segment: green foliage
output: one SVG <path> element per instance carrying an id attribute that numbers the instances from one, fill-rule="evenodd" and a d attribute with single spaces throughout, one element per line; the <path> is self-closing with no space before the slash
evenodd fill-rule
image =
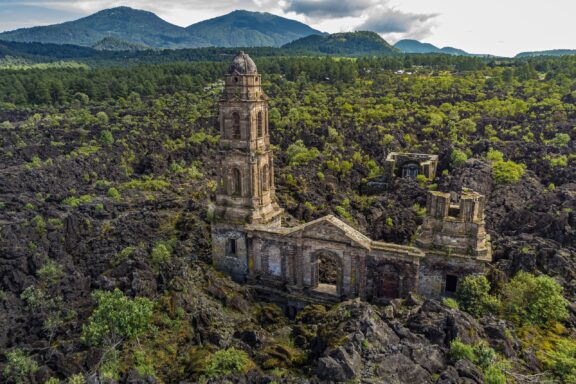
<path id="1" fill-rule="evenodd" d="M 208 377 L 219 377 L 231 374 L 237 374 L 245 372 L 250 366 L 251 362 L 246 352 L 233 348 L 222 350 L 220 350 L 211 355 L 208 360 L 205 371 L 205 375 Z"/>
<path id="2" fill-rule="evenodd" d="M 59 384 L 61 383 L 59 379 L 54 377 L 49 378 L 46 382 L 45 380 L 44 384 Z"/>
<path id="3" fill-rule="evenodd" d="M 84 376 L 81 374 L 77 374 L 70 376 L 67 380 L 67 384 L 85 384 L 86 381 L 85 380 Z"/>
<path id="4" fill-rule="evenodd" d="M 46 223 L 44 219 L 41 215 L 36 215 L 32 220 L 32 222 L 35 227 L 38 234 L 43 235 L 46 233 Z"/>
<path id="5" fill-rule="evenodd" d="M 558 378 L 564 383 L 576 383 L 576 341 L 572 339 L 563 339 L 558 342 L 554 348 L 547 353 L 544 358 L 544 366 L 548 369 Z"/>
<path id="6" fill-rule="evenodd" d="M 443 304 L 448 307 L 454 309 L 459 309 L 459 305 L 457 301 L 453 298 L 447 297 L 449 298 L 444 298 L 442 301 Z"/>
<path id="7" fill-rule="evenodd" d="M 490 284 L 484 275 L 467 275 L 460 283 L 457 289 L 456 296 L 461 308 L 466 311 L 477 317 L 483 316 L 488 313 L 493 313 L 497 311 L 500 304 L 497 298 L 489 294 L 490 290 Z"/>
<path id="8" fill-rule="evenodd" d="M 451 342 L 450 346 L 449 355 L 451 361 L 456 362 L 459 360 L 465 359 L 474 362 L 475 358 L 474 350 L 472 346 L 464 343 L 459 339 L 456 339 Z"/>
<path id="9" fill-rule="evenodd" d="M 130 257 L 136 251 L 136 247 L 130 246 L 128 246 L 123 249 L 114 256 L 110 261 L 111 265 L 115 267 L 119 265 Z"/>
<path id="10" fill-rule="evenodd" d="M 502 161 L 504 160 L 504 156 L 502 152 L 497 150 L 495 150 L 492 148 L 490 148 L 486 155 L 486 159 L 489 161 L 493 162 L 498 161 Z"/>
<path id="11" fill-rule="evenodd" d="M 170 261 L 172 256 L 172 247 L 165 242 L 157 242 L 153 248 L 151 253 L 151 257 L 152 263 L 156 265 L 160 265 L 166 263 Z"/>
<path id="12" fill-rule="evenodd" d="M 571 139 L 570 135 L 565 133 L 556 133 L 553 139 L 550 140 L 545 143 L 552 145 L 556 147 L 564 147 L 566 146 L 570 143 Z"/>
<path id="13" fill-rule="evenodd" d="M 454 167 L 458 167 L 464 164 L 468 159 L 468 157 L 466 153 L 458 149 L 454 149 L 451 154 L 451 166 Z"/>
<path id="14" fill-rule="evenodd" d="M 154 304 L 149 299 L 142 297 L 131 299 L 127 297 L 118 288 L 111 292 L 96 291 L 92 294 L 97 303 L 97 307 L 88 320 L 88 324 L 83 326 L 83 340 L 92 345 L 101 346 L 112 346 L 122 341 L 133 339 L 137 337 L 150 329 Z"/>
<path id="15" fill-rule="evenodd" d="M 119 201 L 123 198 L 122 197 L 119 191 L 114 187 L 110 187 L 107 192 L 107 196 L 117 201 Z"/>
<path id="16" fill-rule="evenodd" d="M 38 370 L 38 364 L 34 360 L 19 349 L 15 349 L 6 353 L 7 362 L 3 370 L 3 374 L 7 381 L 10 380 L 17 384 L 28 382 L 28 378 Z"/>
<path id="17" fill-rule="evenodd" d="M 105 112 L 101 111 L 96 114 L 96 119 L 101 127 L 107 126 L 109 122 L 109 118 L 107 114 Z"/>
<path id="18" fill-rule="evenodd" d="M 33 285 L 28 287 L 21 293 L 20 298 L 25 301 L 29 310 L 35 310 L 41 307 L 45 304 L 46 296 L 45 292 L 41 289 Z"/>
<path id="19" fill-rule="evenodd" d="M 309 149 L 305 146 L 302 140 L 297 140 L 296 142 L 291 144 L 288 148 L 286 152 L 289 165 L 299 165 L 306 164 L 315 159 L 319 156 L 320 152 L 317 148 L 313 148 Z"/>
<path id="20" fill-rule="evenodd" d="M 553 322 L 565 320 L 568 316 L 567 306 L 569 302 L 562 296 L 563 288 L 552 278 L 545 275 L 537 276 L 521 271 L 504 287 L 502 294 L 502 306 L 506 317 L 518 324 L 532 324 L 542 326 L 548 326 Z"/>
<path id="21" fill-rule="evenodd" d="M 497 161 L 492 164 L 492 178 L 496 184 L 509 184 L 518 183 L 525 172 L 525 165 L 516 163 L 510 160 L 511 161 Z"/>
<path id="22" fill-rule="evenodd" d="M 108 130 L 103 130 L 102 132 L 101 130 L 100 140 L 101 144 L 106 146 L 110 145 L 114 143 L 114 138 L 112 132 L 111 132 Z"/>
<path id="23" fill-rule="evenodd" d="M 64 273 L 61 266 L 53 260 L 49 259 L 45 263 L 41 268 L 37 270 L 37 275 L 41 282 L 50 285 L 57 284 L 64 275 Z"/>
<path id="24" fill-rule="evenodd" d="M 93 199 L 93 196 L 89 195 L 84 195 L 77 197 L 73 196 L 66 198 L 62 201 L 63 204 L 72 207 L 78 207 L 78 206 L 91 203 Z"/>

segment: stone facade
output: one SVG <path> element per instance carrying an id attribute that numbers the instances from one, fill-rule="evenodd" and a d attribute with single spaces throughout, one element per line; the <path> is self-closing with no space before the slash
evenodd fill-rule
<path id="1" fill-rule="evenodd" d="M 436 155 L 415 153 L 406 153 L 390 152 L 387 157 L 384 166 L 384 176 L 389 179 L 395 177 L 407 177 L 414 178 L 418 175 L 423 175 L 430 180 L 434 179 L 436 175 L 436 171 L 438 163 L 438 156 Z"/>
<path id="2" fill-rule="evenodd" d="M 415 246 L 404 246 L 372 240 L 339 219 L 331 215 L 294 227 L 281 227 L 282 209 L 276 204 L 273 171 L 273 163 L 269 140 L 267 99 L 262 90 L 255 63 L 243 53 L 236 56 L 225 79 L 225 89 L 220 105 L 220 126 L 221 130 L 220 169 L 212 227 L 213 261 L 217 268 L 228 273 L 236 280 L 250 284 L 258 291 L 270 297 L 283 297 L 287 304 L 297 306 L 309 302 L 332 303 L 356 297 L 373 302 L 385 301 L 415 293 L 433 297 L 452 293 L 463 275 L 484 273 L 485 264 L 491 260 L 490 241 L 484 227 L 484 196 L 464 190 L 458 206 L 451 203 L 449 194 L 434 192 L 429 193 L 425 220 L 419 231 Z"/>

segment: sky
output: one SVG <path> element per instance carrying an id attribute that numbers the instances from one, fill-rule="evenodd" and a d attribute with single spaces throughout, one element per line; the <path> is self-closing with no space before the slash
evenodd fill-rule
<path id="1" fill-rule="evenodd" d="M 239 9 L 272 13 L 304 22 L 314 28 L 330 33 L 360 30 L 371 30 L 377 32 L 390 43 L 406 38 L 416 39 L 434 44 L 440 47 L 449 46 L 463 49 L 469 52 L 509 56 L 520 52 L 553 49 L 576 49 L 576 25 L 573 20 L 576 13 L 576 0 L 346 0 L 89 0 L 0 0 L 0 31 L 32 26 L 53 24 L 77 19 L 103 9 L 119 6 L 128 6 L 153 12 L 165 20 L 177 25 L 185 26 Z"/>

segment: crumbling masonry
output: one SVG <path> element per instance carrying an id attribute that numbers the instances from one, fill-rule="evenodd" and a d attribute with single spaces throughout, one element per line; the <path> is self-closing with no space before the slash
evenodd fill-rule
<path id="1" fill-rule="evenodd" d="M 334 216 L 330 215 L 296 227 L 282 227 L 281 219 L 283 212 L 275 200 L 274 167 L 269 138 L 267 98 L 261 87 L 261 78 L 254 63 L 247 54 L 241 53 L 235 57 L 225 78 L 225 87 L 220 105 L 219 117 L 221 130 L 219 176 L 212 228 L 213 262 L 217 268 L 230 274 L 235 280 L 245 282 L 269 296 L 282 297 L 291 306 L 297 307 L 308 302 L 334 302 L 355 297 L 374 302 L 384 301 L 405 296 L 412 292 L 429 297 L 438 297 L 455 291 L 462 276 L 483 273 L 486 263 L 491 260 L 490 239 L 485 230 L 484 215 L 485 203 L 483 195 L 468 191 L 463 192 L 457 205 L 452 204 L 449 194 L 434 192 L 429 193 L 424 221 L 417 235 L 415 246 L 404 246 L 372 240 Z M 435 172 L 434 157 L 430 171 Z"/>

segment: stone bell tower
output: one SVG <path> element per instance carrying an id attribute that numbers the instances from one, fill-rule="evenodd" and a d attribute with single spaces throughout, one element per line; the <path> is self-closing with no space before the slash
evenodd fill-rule
<path id="1" fill-rule="evenodd" d="M 248 273 L 248 240 L 244 228 L 246 224 L 259 224 L 280 227 L 282 210 L 276 202 L 274 181 L 273 158 L 270 146 L 268 122 L 268 107 L 267 98 L 261 87 L 261 79 L 254 62 L 247 54 L 240 52 L 233 60 L 225 77 L 224 91 L 219 105 L 220 139 L 218 183 L 212 228 L 213 262 L 220 269 L 229 273 L 237 280 L 244 280 Z"/>

